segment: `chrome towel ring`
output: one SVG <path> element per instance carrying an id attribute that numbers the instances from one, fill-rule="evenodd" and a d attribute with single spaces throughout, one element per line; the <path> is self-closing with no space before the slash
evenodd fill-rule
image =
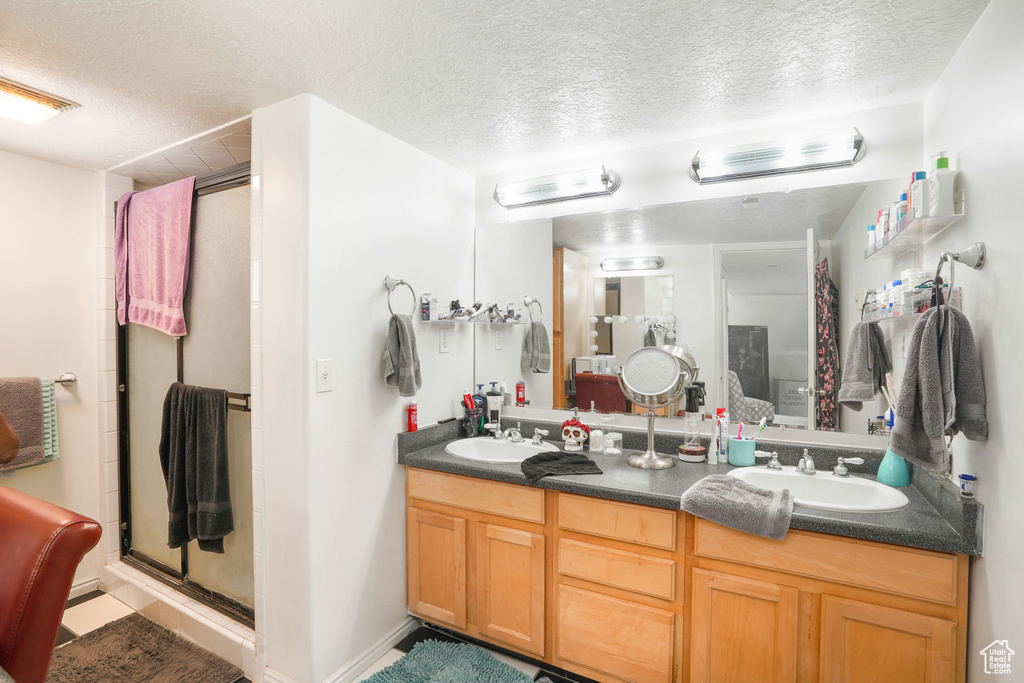
<path id="1" fill-rule="evenodd" d="M 531 323 L 538 322 L 538 323 L 542 321 L 543 313 L 542 305 L 539 300 L 525 295 L 524 301 Z M 532 304 L 536 304 L 539 310 L 538 318 L 535 321 L 532 312 Z"/>
<path id="2" fill-rule="evenodd" d="M 414 318 L 418 304 L 416 294 L 410 284 L 403 280 L 388 275 L 384 279 L 384 285 L 388 292 L 388 307 L 391 314 L 395 315 L 392 305 L 391 298 L 392 293 L 400 286 L 408 287 L 413 299 L 413 307 L 410 315 Z"/>

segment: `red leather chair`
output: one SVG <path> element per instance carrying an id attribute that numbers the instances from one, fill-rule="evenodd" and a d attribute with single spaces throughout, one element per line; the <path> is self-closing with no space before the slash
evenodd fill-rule
<path id="1" fill-rule="evenodd" d="M 95 521 L 7 487 L 0 487 L 0 666 L 18 683 L 44 683 L 75 572 L 82 558 L 100 539 L 102 527 Z"/>

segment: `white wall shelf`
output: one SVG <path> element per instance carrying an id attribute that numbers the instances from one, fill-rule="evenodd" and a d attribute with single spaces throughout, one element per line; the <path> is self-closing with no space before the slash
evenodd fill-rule
<path id="1" fill-rule="evenodd" d="M 956 213 L 947 216 L 911 219 L 905 216 L 903 221 L 885 236 L 866 249 L 864 255 L 865 259 L 876 257 L 896 258 L 920 248 L 920 246 L 965 216 L 965 192 L 961 189 L 954 198 L 954 205 L 957 209 Z"/>

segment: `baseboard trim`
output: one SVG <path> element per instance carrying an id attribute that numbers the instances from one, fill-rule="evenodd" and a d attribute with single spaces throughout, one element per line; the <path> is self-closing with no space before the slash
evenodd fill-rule
<path id="1" fill-rule="evenodd" d="M 263 673 L 263 683 L 297 683 L 297 681 L 271 669 L 265 669 Z"/>
<path id="2" fill-rule="evenodd" d="M 100 589 L 100 582 L 98 577 L 93 577 L 73 584 L 70 590 L 68 598 L 70 600 L 81 596 L 93 591 Z"/>
<path id="3" fill-rule="evenodd" d="M 408 616 L 394 629 L 344 666 L 329 678 L 323 683 L 353 683 L 358 680 L 361 674 L 420 625 L 419 619 Z M 265 678 L 265 682 L 276 683 L 271 679 Z"/>

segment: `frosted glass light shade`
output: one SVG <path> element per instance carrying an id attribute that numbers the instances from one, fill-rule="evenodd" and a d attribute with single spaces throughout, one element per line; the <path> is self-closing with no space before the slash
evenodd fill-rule
<path id="1" fill-rule="evenodd" d="M 14 82 L 0 79 L 0 116 L 13 119 L 24 123 L 33 124 L 40 123 L 56 116 L 66 110 L 80 106 L 75 103 L 52 96 Z"/>
<path id="2" fill-rule="evenodd" d="M 506 208 L 525 206 L 590 197 L 610 195 L 616 191 L 620 184 L 620 178 L 613 170 L 606 170 L 603 166 L 588 169 L 506 183 L 497 184 L 492 198 L 500 205 Z"/>

